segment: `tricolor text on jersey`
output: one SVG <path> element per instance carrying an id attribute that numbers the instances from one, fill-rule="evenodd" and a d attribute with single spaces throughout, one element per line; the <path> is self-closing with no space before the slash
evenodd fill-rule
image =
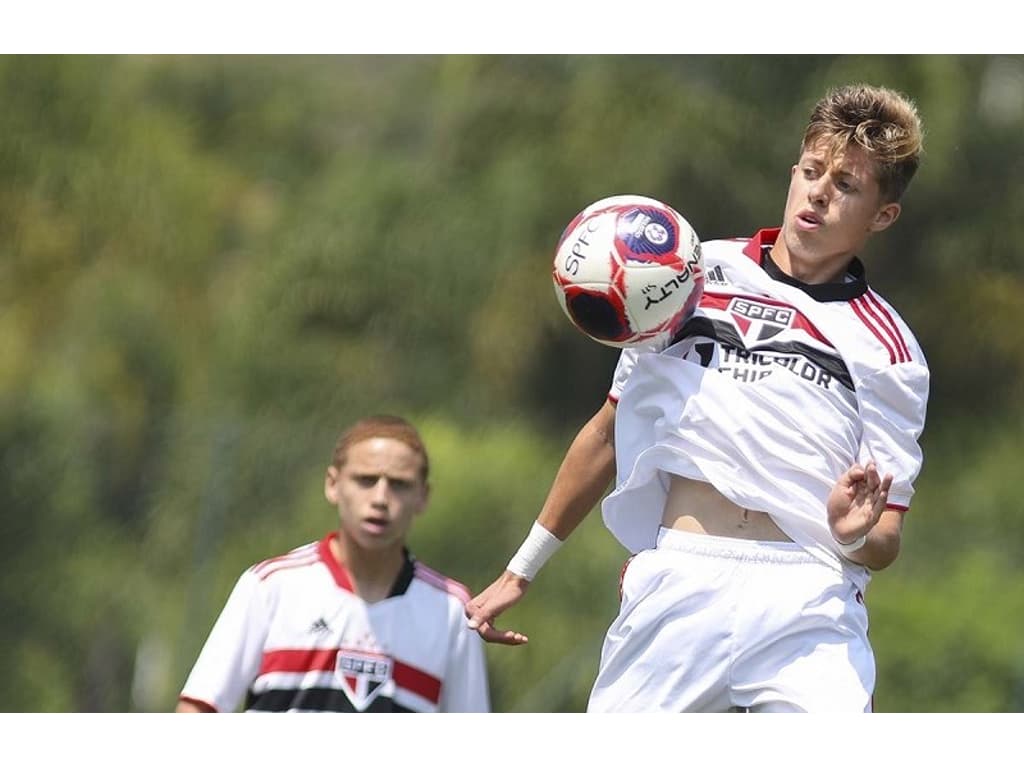
<path id="1" fill-rule="evenodd" d="M 829 388 L 833 381 L 833 376 L 821 367 L 799 355 L 769 354 L 743 349 L 727 345 L 722 345 L 719 372 L 732 374 L 734 379 L 745 382 L 757 381 L 771 374 L 774 366 L 780 366 L 797 375 L 801 378 L 820 387 Z"/>

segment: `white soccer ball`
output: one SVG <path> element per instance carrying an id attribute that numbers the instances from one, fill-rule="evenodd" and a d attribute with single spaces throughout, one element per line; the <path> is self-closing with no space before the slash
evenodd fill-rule
<path id="1" fill-rule="evenodd" d="M 556 250 L 552 274 L 556 296 L 565 314 L 579 330 L 597 342 L 614 347 L 630 347 L 674 334 L 697 306 L 704 289 L 704 271 L 699 237 L 684 217 L 664 203 L 651 198 L 634 195 L 619 195 L 596 201 L 579 213 L 564 230 Z"/>

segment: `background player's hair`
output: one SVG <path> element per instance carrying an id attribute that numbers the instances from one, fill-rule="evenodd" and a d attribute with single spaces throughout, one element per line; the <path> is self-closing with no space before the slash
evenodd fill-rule
<path id="1" fill-rule="evenodd" d="M 847 147 L 856 144 L 866 150 L 876 164 L 882 197 L 888 201 L 899 201 L 918 168 L 923 143 L 921 122 L 914 102 L 903 94 L 888 88 L 857 84 L 830 89 L 814 108 L 802 140 L 801 152 L 823 140 L 832 154 L 840 157 Z"/>
<path id="2" fill-rule="evenodd" d="M 429 461 L 426 449 L 417 430 L 403 418 L 390 415 L 376 415 L 358 420 L 340 435 L 335 446 L 332 459 L 332 466 L 339 468 L 343 466 L 350 448 L 357 443 L 374 438 L 387 438 L 397 440 L 407 445 L 422 457 L 421 480 L 427 481 L 429 470 Z"/>

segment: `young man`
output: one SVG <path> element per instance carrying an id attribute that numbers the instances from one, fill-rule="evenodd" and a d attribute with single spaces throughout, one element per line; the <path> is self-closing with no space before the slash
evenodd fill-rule
<path id="1" fill-rule="evenodd" d="M 244 696 L 247 711 L 440 712 L 489 712 L 489 692 L 482 641 L 465 627 L 464 607 L 469 595 L 465 587 L 414 560 L 404 544 L 413 519 L 424 511 L 428 500 L 428 455 L 416 429 L 399 417 L 381 416 L 360 420 L 340 436 L 325 478 L 325 497 L 339 511 L 340 527 L 322 539 L 252 566 L 241 575 L 186 682 L 177 707 L 178 712 L 234 711 Z"/>
<path id="2" fill-rule="evenodd" d="M 869 711 L 876 675 L 863 596 L 871 571 L 887 567 L 898 555 L 903 520 L 923 458 L 917 441 L 924 425 L 929 373 L 922 351 L 903 319 L 867 283 L 859 255 L 871 236 L 892 226 L 901 211 L 900 199 L 918 166 L 922 129 L 913 103 L 884 87 L 854 86 L 832 90 L 815 107 L 793 168 L 781 229 L 762 230 L 752 238 L 704 242 L 705 291 L 697 311 L 664 349 L 623 351 L 608 400 L 573 440 L 534 528 L 504 573 L 466 607 L 469 622 L 488 642 L 527 643 L 524 634 L 494 628 L 495 618 L 520 599 L 539 568 L 593 507 L 618 469 L 616 489 L 603 503 L 604 522 L 633 555 L 622 572 L 620 613 L 608 630 L 588 708 L 592 711 L 823 711 Z"/>

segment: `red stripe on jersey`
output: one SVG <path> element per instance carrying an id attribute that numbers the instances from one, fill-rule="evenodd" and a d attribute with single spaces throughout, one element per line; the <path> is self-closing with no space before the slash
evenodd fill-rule
<path id="1" fill-rule="evenodd" d="M 441 680 L 423 671 L 395 660 L 393 675 L 396 685 L 412 692 L 434 704 L 439 702 L 441 687 Z"/>
<path id="2" fill-rule="evenodd" d="M 262 659 L 259 675 L 275 672 L 293 672 L 330 671 L 336 667 L 338 650 L 336 648 L 320 649 L 312 648 L 308 649 L 285 649 L 265 652 Z"/>
<path id="3" fill-rule="evenodd" d="M 873 305 L 877 310 L 878 314 L 882 316 L 882 322 L 884 326 L 894 340 L 901 354 L 901 362 L 907 362 L 911 360 L 911 355 L 904 339 L 891 315 L 875 294 L 870 291 L 864 294 L 864 298 Z"/>
<path id="4" fill-rule="evenodd" d="M 297 548 L 282 555 L 266 559 L 253 566 L 253 571 L 262 578 L 269 574 L 267 572 L 283 564 L 289 564 L 294 561 L 301 560 L 305 563 L 310 555 L 315 555 L 316 551 L 316 543 L 311 543 Z"/>
<path id="5" fill-rule="evenodd" d="M 280 649 L 264 653 L 260 669 L 259 675 L 275 672 L 300 673 L 315 671 L 331 671 L 336 668 L 338 649 L 314 649 Z M 440 700 L 441 680 L 428 673 L 397 660 L 393 660 L 393 678 L 397 686 L 405 689 L 435 704 Z"/>
<path id="6" fill-rule="evenodd" d="M 860 303 L 865 312 L 870 315 L 877 330 L 886 335 L 895 351 L 891 354 L 896 358 L 892 362 L 904 362 L 909 358 L 905 358 L 901 346 L 901 341 L 891 328 L 887 325 L 878 309 L 868 301 L 865 295 L 856 300 Z"/>
<path id="7" fill-rule="evenodd" d="M 760 266 L 763 260 L 763 247 L 774 245 L 781 231 L 781 228 L 765 228 L 760 230 L 751 238 L 731 238 L 729 239 L 738 242 L 747 241 L 747 245 L 742 250 L 743 254 Z"/>
<path id="8" fill-rule="evenodd" d="M 908 506 L 891 503 L 887 503 L 886 509 L 890 509 L 894 511 L 902 512 L 906 512 L 910 509 Z"/>
<path id="9" fill-rule="evenodd" d="M 868 308 L 864 304 L 861 297 L 850 302 L 851 307 L 864 324 L 876 337 L 885 348 L 889 354 L 891 363 L 896 363 L 897 357 L 893 347 L 890 343 L 879 330 L 871 319 L 866 314 Z"/>
<path id="10" fill-rule="evenodd" d="M 338 562 L 333 553 L 330 546 L 331 540 L 338 537 L 338 531 L 333 531 L 326 536 L 318 545 L 318 556 L 328 569 L 337 585 L 341 588 L 354 594 L 355 592 L 351 578 L 346 568 Z"/>
<path id="11" fill-rule="evenodd" d="M 305 559 L 292 561 L 283 561 L 266 568 L 257 574 L 261 581 L 265 580 L 274 574 L 281 571 L 299 567 L 305 567 L 314 564 L 318 562 L 318 557 L 314 556 Z"/>
<path id="12" fill-rule="evenodd" d="M 418 561 L 415 564 L 414 576 L 428 584 L 459 598 L 465 605 L 470 599 L 470 595 L 467 587 L 459 582 L 449 578 Z"/>
<path id="13" fill-rule="evenodd" d="M 721 294 L 705 290 L 699 302 L 699 306 L 708 308 L 713 308 L 725 310 L 731 297 L 730 295 Z"/>

